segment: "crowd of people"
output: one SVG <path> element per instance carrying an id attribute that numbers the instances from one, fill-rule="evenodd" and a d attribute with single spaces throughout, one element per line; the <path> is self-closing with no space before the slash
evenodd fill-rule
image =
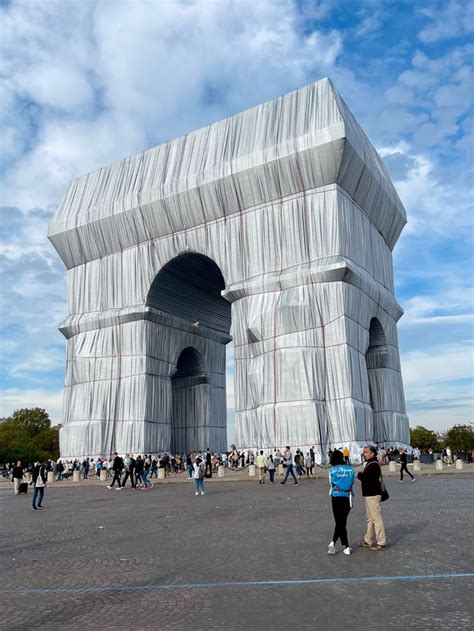
<path id="1" fill-rule="evenodd" d="M 250 466 L 255 466 L 259 484 L 274 483 L 277 472 L 282 477 L 280 484 L 285 485 L 290 478 L 296 487 L 303 478 L 312 478 L 317 465 L 314 446 L 305 451 L 298 449 L 294 451 L 288 446 L 282 450 L 236 450 L 220 454 L 209 451 L 193 454 L 133 455 L 128 453 L 123 457 L 115 452 L 109 459 L 99 458 L 95 460 L 91 458 L 38 462 L 23 467 L 21 461 L 4 465 L 2 469 L 3 476 L 10 478 L 16 495 L 26 491 L 28 483 L 33 487 L 32 510 L 41 509 L 49 471 L 58 481 L 78 470 L 85 480 L 91 476 L 100 476 L 103 470 L 110 479 L 109 489 L 123 490 L 128 484 L 132 490 L 140 489 L 146 491 L 154 486 L 150 479 L 185 473 L 194 483 L 196 495 L 205 495 L 205 479 L 211 477 L 221 467 L 237 470 Z M 367 531 L 359 546 L 382 551 L 386 546 L 385 531 L 381 511 L 381 504 L 388 496 L 384 483 L 381 466 L 396 458 L 400 465 L 400 482 L 406 473 L 414 483 L 415 478 L 408 469 L 407 451 L 402 448 L 377 450 L 374 446 L 367 446 L 361 452 L 362 470 L 356 475 L 360 481 L 365 504 Z M 352 507 L 353 485 L 356 477 L 348 446 L 328 451 L 330 492 L 335 525 L 334 533 L 327 552 L 331 555 L 336 554 L 336 543 L 340 539 L 345 555 L 351 554 L 347 532 L 347 520 Z M 459 455 L 454 456 L 448 446 L 440 456 L 446 464 L 451 465 Z M 414 448 L 411 454 L 414 461 L 420 458 L 420 449 Z M 159 476 L 160 469 L 164 472 Z"/>

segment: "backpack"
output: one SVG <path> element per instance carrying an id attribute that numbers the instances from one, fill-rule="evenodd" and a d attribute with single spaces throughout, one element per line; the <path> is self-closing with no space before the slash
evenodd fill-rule
<path id="1" fill-rule="evenodd" d="M 204 479 L 205 477 L 205 467 L 204 463 L 201 463 L 199 466 L 199 479 Z"/>

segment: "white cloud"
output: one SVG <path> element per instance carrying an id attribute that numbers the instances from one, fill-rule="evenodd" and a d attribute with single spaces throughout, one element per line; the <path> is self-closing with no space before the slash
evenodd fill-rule
<path id="1" fill-rule="evenodd" d="M 226 3 L 180 2 L 176 0 L 164 3 L 87 2 L 76 5 L 61 2 L 35 3 L 20 1 L 4 11 L 5 23 L 2 52 L 5 59 L 3 72 L 14 95 L 6 104 L 13 113 L 20 99 L 29 99 L 42 108 L 36 117 L 37 141 L 30 150 L 13 161 L 4 178 L 4 203 L 18 206 L 25 210 L 35 206 L 47 207 L 57 204 L 69 180 L 77 175 L 255 104 L 329 73 L 342 50 L 342 40 L 339 32 L 314 30 L 305 34 L 301 29 L 300 16 L 292 1 L 276 3 L 266 0 L 255 3 L 248 0 Z"/>
<path id="2" fill-rule="evenodd" d="M 474 377 L 474 349 L 471 341 L 464 344 L 442 347 L 432 348 L 426 351 L 417 350 L 406 354 L 402 357 L 402 369 L 403 377 L 405 385 L 417 384 L 421 382 L 432 382 L 451 381 Z"/>
<path id="3" fill-rule="evenodd" d="M 422 42 L 430 44 L 442 40 L 470 34 L 474 29 L 474 5 L 469 0 L 453 1 L 446 3 L 442 2 L 438 7 L 421 9 L 420 11 L 432 21 L 420 31 L 419 37 Z"/>
<path id="4" fill-rule="evenodd" d="M 15 409 L 30 407 L 39 407 L 45 409 L 48 413 L 51 419 L 53 425 L 60 423 L 62 418 L 63 389 L 54 392 L 50 392 L 42 389 L 12 389 L 0 390 L 0 417 L 9 417 Z"/>

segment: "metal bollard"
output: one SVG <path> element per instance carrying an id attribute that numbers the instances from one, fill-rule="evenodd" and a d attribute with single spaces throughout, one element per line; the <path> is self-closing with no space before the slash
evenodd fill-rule
<path id="1" fill-rule="evenodd" d="M 392 460 L 389 463 L 389 471 L 392 472 L 396 472 L 397 468 L 397 464 L 396 461 Z"/>
<path id="2" fill-rule="evenodd" d="M 221 466 L 218 467 L 218 477 L 221 478 L 225 477 L 225 467 L 221 465 Z"/>
<path id="3" fill-rule="evenodd" d="M 436 460 L 435 462 L 435 466 L 436 470 L 440 470 L 439 471 L 443 470 L 443 462 L 440 460 Z"/>
<path id="4" fill-rule="evenodd" d="M 461 458 L 457 458 L 455 462 L 455 468 L 461 470 L 463 469 L 464 464 L 462 459 Z"/>
<path id="5" fill-rule="evenodd" d="M 50 484 L 54 483 L 55 481 L 54 472 L 52 471 L 48 471 L 47 478 L 47 483 Z"/>
<path id="6" fill-rule="evenodd" d="M 251 477 L 255 477 L 256 475 L 256 467 L 254 464 L 250 464 L 249 467 L 249 476 Z"/>
<path id="7" fill-rule="evenodd" d="M 419 472 L 421 471 L 421 467 L 420 462 L 419 460 L 414 460 L 413 464 L 414 468 L 414 471 Z"/>
<path id="8" fill-rule="evenodd" d="M 78 470 L 74 470 L 73 473 L 73 482 L 79 482 L 80 480 L 80 471 Z"/>

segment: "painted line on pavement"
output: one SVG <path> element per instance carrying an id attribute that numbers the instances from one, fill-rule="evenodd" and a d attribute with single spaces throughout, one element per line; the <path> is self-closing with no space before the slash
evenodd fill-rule
<path id="1" fill-rule="evenodd" d="M 2 593 L 29 594 L 52 594 L 69 593 L 74 594 L 87 593 L 122 592 L 132 592 L 164 590 L 213 589 L 284 586 L 324 585 L 346 583 L 371 582 L 440 580 L 465 579 L 474 578 L 474 573 L 441 573 L 439 574 L 378 576 L 366 576 L 354 577 L 274 580 L 244 581 L 231 581 L 200 583 L 163 584 L 114 585 L 104 586 L 64 587 L 28 588 L 17 588 L 13 590 L 2 590 Z"/>

